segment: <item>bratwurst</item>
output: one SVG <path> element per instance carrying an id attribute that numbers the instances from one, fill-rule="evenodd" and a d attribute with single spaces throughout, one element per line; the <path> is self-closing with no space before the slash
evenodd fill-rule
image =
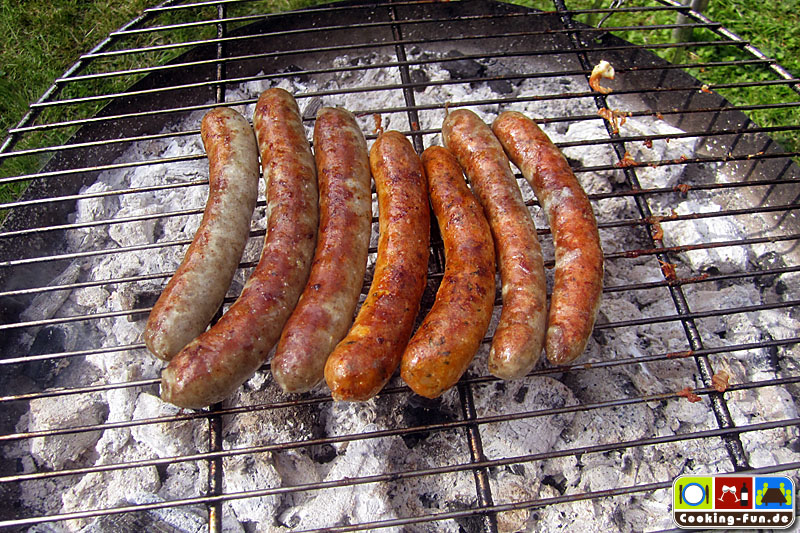
<path id="1" fill-rule="evenodd" d="M 289 93 L 281 89 L 269 89 L 262 94 L 256 106 L 254 122 L 266 185 L 267 212 L 267 231 L 260 259 L 237 300 L 214 326 L 184 348 L 162 372 L 162 399 L 182 407 L 199 408 L 221 401 L 232 393 L 264 364 L 285 323 L 295 306 L 308 277 L 316 240 L 318 224 L 318 197 L 315 165 L 296 102 Z"/>
<path id="2" fill-rule="evenodd" d="M 446 267 L 433 305 L 407 346 L 401 360 L 401 377 L 416 393 L 429 398 L 436 398 L 456 383 L 472 361 L 490 324 L 495 296 L 495 253 L 490 229 L 481 207 L 467 186 L 457 160 L 447 149 L 432 145 L 422 153 L 422 160 L 428 180 L 431 203 L 443 239 Z"/>
<path id="3" fill-rule="evenodd" d="M 397 368 L 412 331 L 425 287 L 429 252 L 430 216 L 426 180 L 420 159 L 409 141 L 398 131 L 388 131 L 380 135 L 370 150 L 370 165 L 376 185 L 379 207 L 379 240 L 374 275 L 368 294 L 348 334 L 336 347 L 328 359 L 324 370 L 325 378 L 335 400 L 364 401 L 376 395 L 388 381 Z"/>
<path id="4" fill-rule="evenodd" d="M 143 335 L 145 344 L 154 355 L 168 361 L 205 330 L 222 303 L 239 263 L 249 236 L 250 223 L 258 195 L 258 151 L 253 131 L 247 120 L 235 111 L 228 108 L 214 108 L 202 118 L 201 136 L 209 161 L 209 191 L 202 221 L 180 265 L 161 294 L 150 314 Z"/>
<path id="5" fill-rule="evenodd" d="M 533 368 L 541 355 L 546 325 L 546 282 L 542 252 L 531 216 L 502 147 L 490 128 L 472 111 L 461 109 L 449 113 L 442 124 L 442 135 L 445 143 L 461 164 L 486 215 L 494 240 L 502 287 L 502 311 L 489 354 L 489 372 L 503 379 L 521 378 Z"/>
<path id="6" fill-rule="evenodd" d="M 319 236 L 309 279 L 298 304 L 285 326 L 271 363 L 272 375 L 284 391 L 296 393 L 310 390 L 323 379 L 325 363 L 336 345 L 346 334 L 351 324 L 364 281 L 371 228 L 371 202 L 369 158 L 365 139 L 353 115 L 347 110 L 336 108 L 322 108 L 318 111 L 314 132 L 314 149 L 319 179 L 320 199 L 320 223 Z"/>
<path id="7" fill-rule="evenodd" d="M 533 189 L 547 217 L 553 238 L 555 251 L 555 275 L 551 298 L 545 348 L 549 361 L 558 365 L 570 363 L 583 353 L 594 325 L 600 303 L 603 286 L 603 257 L 596 220 L 588 198 L 563 155 L 535 122 L 518 112 L 503 112 L 494 122 L 492 128 L 510 158 L 521 171 Z"/>

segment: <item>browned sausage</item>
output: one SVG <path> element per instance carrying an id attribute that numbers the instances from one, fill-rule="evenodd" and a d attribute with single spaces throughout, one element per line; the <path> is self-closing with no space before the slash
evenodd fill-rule
<path id="1" fill-rule="evenodd" d="M 546 283 L 542 253 L 530 213 L 524 202 L 507 158 L 502 147 L 488 126 L 474 112 L 461 109 L 449 113 L 443 124 L 442 131 L 444 141 L 464 169 L 483 208 L 491 228 L 495 244 L 502 285 L 502 311 L 494 336 L 489 357 L 489 369 L 492 374 L 503 379 L 512 379 L 522 377 L 533 368 L 540 357 L 544 341 L 546 314 Z"/>
<path id="2" fill-rule="evenodd" d="M 369 161 L 366 142 L 352 114 L 343 109 L 323 108 L 318 111 L 314 133 L 314 144 L 320 188 L 320 232 L 310 277 L 298 304 L 285 326 L 271 364 L 271 369 L 277 383 L 287 392 L 303 392 L 311 389 L 323 379 L 325 362 L 336 345 L 345 335 L 350 327 L 364 280 L 371 229 L 371 201 Z"/>
<path id="3" fill-rule="evenodd" d="M 390 378 L 399 365 L 402 354 L 409 340 L 425 286 L 429 251 L 430 214 L 425 176 L 420 159 L 407 139 L 400 132 L 388 131 L 380 135 L 370 150 L 370 166 L 375 180 L 379 206 L 379 240 L 374 276 L 368 295 L 346 337 L 336 347 L 325 365 L 325 378 L 335 400 L 364 401 L 376 395 Z"/>
<path id="4" fill-rule="evenodd" d="M 237 268 L 249 235 L 251 219 L 258 195 L 258 153 L 253 131 L 246 119 L 230 108 L 214 108 L 205 115 L 201 124 L 201 137 L 209 159 L 209 193 L 202 221 L 180 265 L 153 307 L 144 330 L 144 341 L 150 351 L 159 358 L 169 360 L 191 341 L 205 330 L 222 303 Z"/>
<path id="5" fill-rule="evenodd" d="M 495 292 L 495 261 L 494 246 L 489 226 L 481 207 L 467 186 L 457 160 L 447 149 L 433 145 L 422 153 L 422 160 L 428 180 L 431 202 L 443 239 L 446 268 L 433 305 L 407 346 L 401 361 L 401 377 L 416 393 L 434 399 L 454 385 L 466 370 L 476 353 L 491 321 Z"/>
<path id="6" fill-rule="evenodd" d="M 188 345 L 170 363 L 162 374 L 162 399 L 182 407 L 198 408 L 218 402 L 230 395 L 264 363 L 296 303 L 308 277 L 315 244 L 318 224 L 318 198 L 315 165 L 297 105 L 289 93 L 280 89 L 271 89 L 261 94 L 254 115 L 254 124 L 262 159 L 262 164 L 267 190 L 267 232 L 259 262 L 236 301 L 213 327 Z"/>
<path id="7" fill-rule="evenodd" d="M 551 299 L 546 340 L 546 353 L 553 364 L 567 364 L 582 354 L 592 331 L 601 299 L 603 283 L 603 257 L 596 220 L 588 198 L 563 155 L 542 130 L 530 119 L 518 112 L 504 112 L 494 122 L 493 129 L 513 162 L 519 168 L 532 187 L 548 218 L 555 247 L 555 276 Z"/>

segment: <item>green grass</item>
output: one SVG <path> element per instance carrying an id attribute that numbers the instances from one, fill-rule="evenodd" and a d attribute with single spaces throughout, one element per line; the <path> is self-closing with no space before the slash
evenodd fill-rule
<path id="1" fill-rule="evenodd" d="M 159 4 L 161 0 L 0 0 L 0 137 L 5 138 L 8 129 L 16 125 L 28 109 L 69 66 L 108 35 L 147 8 Z M 705 15 L 729 28 L 778 61 L 796 75 L 800 74 L 800 0 L 785 0 L 768 4 L 755 0 L 711 0 Z M 122 91 L 137 80 L 135 75 L 68 84 L 62 90 L 61 97 L 78 97 L 91 94 Z M 714 84 L 743 79 L 774 79 L 774 74 L 764 69 L 732 67 L 704 70 L 692 68 L 691 73 L 706 83 Z M 799 99 L 788 88 L 760 89 L 720 91 L 735 104 L 758 104 Z M 135 39 L 127 38 L 121 46 L 144 46 L 214 36 L 214 27 L 162 33 L 150 33 Z M 745 58 L 746 54 L 730 47 L 704 47 L 699 49 L 689 48 L 680 60 L 689 63 Z M 35 172 L 46 162 L 42 156 L 28 156 L 0 160 L 0 177 L 22 175 Z M 672 13 L 613 15 L 605 26 L 644 25 L 675 22 Z M 79 106 L 61 106 L 42 114 L 40 121 L 56 121 L 91 116 L 102 106 L 101 102 Z M 33 135 L 24 135 L 16 149 L 63 143 L 75 129 L 59 128 Z M 800 124 L 800 109 L 751 112 L 752 119 L 762 125 Z M 307 0 L 273 0 L 265 2 L 234 4 L 229 8 L 231 15 L 245 14 L 251 9 L 263 9 L 265 4 L 274 12 L 314 2 Z M 135 67 L 142 54 L 92 62 L 87 73 Z M 620 33 L 621 37 L 642 44 L 671 41 L 671 31 L 657 31 Z M 789 150 L 800 151 L 800 135 L 779 132 L 775 137 Z M 565 0 L 569 8 L 580 9 L 608 6 L 609 0 Z M 25 184 L 0 186 L 0 202 L 6 202 L 18 196 Z M 188 13 L 178 11 L 158 19 L 159 24 L 181 22 Z M 552 10 L 554 5 L 548 0 L 520 0 L 524 4 Z M 180 49 L 147 57 L 147 61 L 162 62 L 179 53 Z M 697 32 L 694 39 L 710 39 L 715 37 L 709 32 Z M 643 0 L 629 0 L 624 7 L 649 4 Z M 206 8 L 202 15 L 212 19 L 215 14 L 214 8 Z M 579 20 L 592 23 L 598 16 L 584 15 Z"/>
<path id="2" fill-rule="evenodd" d="M 760 50 L 768 57 L 775 59 L 795 77 L 800 76 L 800 0 L 790 0 L 769 3 L 767 10 L 764 3 L 753 0 L 711 0 L 704 14 L 713 21 L 718 22 Z M 737 47 L 719 45 L 660 50 L 655 52 L 669 61 L 689 65 L 712 62 L 752 59 L 752 55 Z M 777 75 L 766 66 L 729 66 L 708 68 L 690 67 L 686 70 L 701 81 L 711 86 L 739 81 L 760 81 L 777 79 Z M 800 97 L 786 85 L 766 87 L 714 89 L 735 105 L 756 105 L 798 101 Z M 605 22 L 604 26 L 645 26 L 676 23 L 674 15 L 668 12 L 650 12 L 642 14 L 633 13 L 614 15 Z M 762 126 L 800 125 L 800 107 L 778 109 L 745 111 L 752 120 Z M 619 36 L 637 44 L 673 43 L 672 29 L 662 30 L 620 32 Z M 800 151 L 800 135 L 796 132 L 779 131 L 770 135 L 790 152 Z M 574 0 L 567 3 L 570 8 L 591 9 L 608 3 L 595 0 Z M 696 41 L 711 41 L 720 39 L 712 30 L 698 29 L 689 39 Z M 597 15 L 582 15 L 583 21 L 589 24 L 596 23 Z M 625 7 L 648 4 L 640 1 L 627 1 Z"/>
<path id="3" fill-rule="evenodd" d="M 151 0 L 109 0 L 101 1 L 55 0 L 0 0 L 0 33 L 3 44 L 0 48 L 0 130 L 4 139 L 8 129 L 16 124 L 26 113 L 29 103 L 36 101 L 47 89 L 78 57 L 99 42 L 110 32 L 155 2 Z M 2 164 L 2 176 L 15 175 L 35 171 L 42 162 L 39 158 L 13 159 Z M 20 185 L 0 190 L 0 200 L 5 201 L 19 193 Z M 33 142 L 57 141 L 64 135 L 61 131 L 45 136 L 38 136 Z"/>
<path id="4" fill-rule="evenodd" d="M 111 32 L 118 29 L 146 9 L 160 4 L 164 0 L 0 0 L 0 31 L 4 37 L 0 55 L 0 137 L 5 138 L 9 129 L 15 126 L 28 110 L 29 104 L 38 100 L 57 78 L 68 68 L 105 38 Z M 150 32 L 137 36 L 126 36 L 104 50 L 144 47 L 211 38 L 217 35 L 215 25 L 204 26 L 160 32 Z M 167 50 L 124 55 L 93 60 L 79 74 L 90 74 L 135 68 L 139 66 L 162 64 L 185 51 L 186 47 Z M 144 75 L 126 75 L 63 84 L 57 99 L 76 98 L 92 95 L 122 92 Z M 37 119 L 37 123 L 50 123 L 92 117 L 106 102 L 101 101 L 45 109 Z M 279 11 L 313 3 L 308 0 L 268 0 L 230 4 L 227 16 L 238 16 L 267 11 Z M 55 129 L 23 134 L 15 150 L 62 144 L 75 132 L 77 127 L 60 127 Z M 47 154 L 0 159 L 0 178 L 26 175 L 37 172 L 46 162 Z M 191 21 L 195 19 L 214 19 L 217 15 L 216 7 L 211 6 L 198 9 L 168 11 L 159 15 L 151 25 L 165 25 Z M 27 184 L 21 181 L 0 186 L 0 203 L 11 201 L 19 196 Z"/>
<path id="5" fill-rule="evenodd" d="M 707 14 L 712 20 L 719 21 L 771 58 L 775 59 L 795 77 L 800 76 L 800 0 L 784 0 L 779 2 L 759 3 L 752 0 L 717 0 L 710 2 Z M 735 104 L 767 104 L 798 100 L 798 95 L 786 86 L 769 88 L 720 90 L 721 94 Z M 763 126 L 800 125 L 800 107 L 776 110 L 750 112 L 752 120 Z M 708 79 L 709 83 L 724 83 L 743 78 L 746 74 L 750 79 L 774 79 L 775 75 L 764 68 L 754 73 L 744 73 L 744 67 L 738 67 L 716 72 Z M 789 151 L 800 152 L 800 136 L 795 132 L 778 132 L 771 136 Z M 722 59 L 729 58 L 734 54 L 722 53 Z M 715 58 L 705 58 L 700 55 L 698 60 L 719 60 Z M 694 72 L 695 77 L 706 76 L 701 72 Z"/>

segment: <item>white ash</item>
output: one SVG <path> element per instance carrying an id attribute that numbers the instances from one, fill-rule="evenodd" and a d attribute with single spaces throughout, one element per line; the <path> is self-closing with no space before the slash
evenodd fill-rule
<path id="1" fill-rule="evenodd" d="M 337 481 L 470 462 L 463 428 L 372 438 L 368 433 L 410 425 L 456 421 L 463 418 L 456 389 L 434 402 L 423 402 L 406 394 L 386 394 L 363 404 L 317 403 L 249 412 L 224 417 L 223 449 L 238 450 L 328 437 L 336 442 L 224 457 L 223 489 L 227 495 Z M 22 431 L 141 420 L 147 424 L 22 441 L 7 454 L 18 459 L 22 472 L 177 457 L 209 450 L 206 420 L 149 423 L 180 412 L 159 399 L 157 386 L 36 400 L 17 426 Z M 474 475 L 468 471 L 231 499 L 223 504 L 223 531 L 285 531 L 465 510 L 477 504 Z M 729 471 L 731 466 L 721 440 L 689 440 L 656 446 L 628 447 L 615 452 L 574 455 L 492 468 L 488 472 L 494 503 L 504 504 L 669 480 L 680 473 Z M 496 459 L 715 428 L 716 424 L 706 399 L 696 404 L 681 399 L 636 403 L 612 408 L 583 410 L 478 426 L 487 458 Z M 701 386 L 694 360 L 679 358 L 666 361 L 576 370 L 570 373 L 474 387 L 478 416 L 577 406 Z M 205 495 L 208 465 L 205 461 L 178 461 L 159 468 L 149 466 L 21 483 L 22 504 L 40 514 L 180 500 Z M 197 209 L 195 214 L 72 230 L 66 235 L 70 251 L 107 249 L 191 239 L 200 221 L 208 186 L 194 185 L 153 192 L 81 200 L 72 220 L 79 222 Z M 501 531 L 640 531 L 671 527 L 669 491 L 664 490 L 504 512 L 498 518 Z M 112 284 L 41 295 L 25 316 L 34 319 L 127 310 L 151 304 L 167 280 L 159 279 L 132 284 Z M 591 363 L 688 350 L 686 336 L 678 320 L 595 331 L 582 361 Z M 62 364 L 52 381 L 53 387 L 83 386 L 157 378 L 163 364 L 142 350 L 125 350 L 74 358 Z M 173 271 L 186 247 L 169 245 L 150 252 L 116 253 L 76 261 L 61 275 L 64 282 L 111 279 Z M 559 77 L 552 79 L 528 79 L 503 85 L 457 84 L 430 87 L 413 95 L 419 105 L 491 99 L 508 94 L 528 96 L 587 91 L 583 77 Z M 781 339 L 796 334 L 798 320 L 779 310 L 696 320 L 707 347 L 761 341 L 766 331 Z M 105 171 L 85 193 L 201 181 L 208 175 L 205 159 Z M 140 342 L 145 315 L 62 324 L 65 349 L 122 346 Z M 702 283 L 683 287 L 694 312 L 782 298 L 775 287 L 797 277 L 785 274 L 764 287 L 747 280 L 720 286 Z M 729 393 L 731 414 L 738 425 L 795 417 L 798 409 L 786 388 L 768 387 Z M 606 293 L 598 323 L 676 315 L 667 288 Z M 298 99 L 308 117 L 321 105 L 343 106 L 355 112 L 363 132 L 373 134 L 376 117 L 360 111 L 405 105 L 400 90 Z M 743 238 L 747 230 L 733 220 L 716 218 L 662 223 L 666 246 Z M 752 248 L 734 247 L 677 254 L 678 275 L 742 271 L 758 260 Z M 296 93 L 401 82 L 397 70 L 371 69 L 330 77 L 285 77 L 275 85 Z M 754 467 L 799 460 L 795 430 L 746 433 L 741 437 Z M 729 372 L 732 384 L 781 376 L 772 351 L 762 349 L 711 357 L 714 367 Z M 534 118 L 591 114 L 597 111 L 591 98 L 480 105 L 471 108 L 489 123 L 505 108 L 521 111 Z M 606 262 L 607 287 L 662 280 L 661 267 L 651 254 Z M 204 153 L 198 134 L 135 143 L 116 162 Z M 655 215 L 714 212 L 725 208 L 719 194 L 691 191 L 685 198 L 676 193 L 647 198 Z M 692 156 L 698 148 L 694 138 L 629 145 L 628 150 L 636 161 L 673 160 Z M 206 510 L 201 504 L 143 512 L 147 519 L 183 531 L 205 531 Z M 225 405 L 267 404 L 287 400 L 264 370 L 247 382 Z M 591 121 L 546 123 L 543 128 L 556 143 L 608 138 L 601 118 Z M 651 247 L 642 227 L 621 227 L 600 230 L 605 253 Z M 564 148 L 572 163 L 581 167 L 613 165 L 617 158 L 608 143 Z M 674 187 L 684 180 L 684 165 L 636 168 L 642 187 Z M 600 223 L 640 218 L 633 199 L 624 195 L 595 203 Z M 588 193 L 605 193 L 625 185 L 622 170 L 577 173 Z M 621 135 L 661 135 L 681 132 L 660 119 L 630 117 L 621 128 Z M 111 531 L 107 517 L 33 527 L 30 531 Z M 475 526 L 469 519 L 404 526 L 396 531 L 457 531 Z M 255 80 L 227 93 L 229 102 L 256 97 L 271 83 Z M 444 108 L 419 112 L 421 130 L 438 129 L 445 115 Z M 198 129 L 203 112 L 197 111 L 163 130 L 176 132 Z M 410 129 L 405 112 L 382 115 L 383 129 Z M 427 80 L 447 80 L 451 75 L 437 63 L 419 69 Z M 394 58 L 377 56 L 337 59 L 340 65 L 369 64 Z M 484 345 L 470 368 L 470 375 L 487 375 Z M 250 241 L 244 259 L 258 259 L 262 237 Z M 487 61 L 488 75 L 519 66 Z M 229 294 L 235 297 L 250 272 L 239 272 Z M 263 230 L 264 208 L 257 208 L 253 226 Z M 547 226 L 541 209 L 532 209 L 537 227 Z M 705 169 L 709 180 L 724 179 L 712 164 Z M 553 258 L 550 236 L 541 239 L 546 257 Z M 426 134 L 424 145 L 441 144 L 440 134 Z M 528 184 L 519 180 L 524 199 L 534 199 Z M 780 350 L 789 365 L 796 365 L 792 351 Z M 434 57 L 432 52 L 414 51 L 411 59 Z M 235 107 L 250 118 L 254 105 Z M 323 384 L 312 396 L 328 394 Z M 32 333 L 22 351 L 34 344 Z M 389 386 L 402 385 L 396 375 Z"/>
<path id="2" fill-rule="evenodd" d="M 41 428 L 101 424 L 106 418 L 106 405 L 97 394 L 81 395 L 75 398 L 65 397 L 31 400 L 27 423 L 28 427 Z M 90 452 L 102 434 L 98 431 L 93 431 L 67 436 L 54 436 L 47 439 L 43 438 L 33 439 L 30 451 L 33 458 L 37 463 L 54 470 L 62 469 L 68 464 L 79 462 L 82 455 Z"/>

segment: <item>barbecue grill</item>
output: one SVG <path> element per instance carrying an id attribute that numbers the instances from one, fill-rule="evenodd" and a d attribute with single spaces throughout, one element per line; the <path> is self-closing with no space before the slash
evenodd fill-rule
<path id="1" fill-rule="evenodd" d="M 188 3 L 172 0 L 145 11 L 79 59 L 34 105 L 0 147 L 0 166 L 37 169 L 3 174 L 2 183 L 25 183 L 21 198 L 5 204 L 0 240 L 2 456 L 0 528 L 23 531 L 227 531 L 302 530 L 505 531 L 525 529 L 660 530 L 672 528 L 669 488 L 679 473 L 796 473 L 800 463 L 797 425 L 798 363 L 798 155 L 774 141 L 799 125 L 758 126 L 759 112 L 791 110 L 800 104 L 798 80 L 743 39 L 674 0 L 602 9 L 571 9 L 561 0 L 522 7 L 504 3 L 407 1 L 334 3 L 274 14 L 265 1 L 219 0 Z M 305 395 L 282 395 L 264 369 L 230 400 L 203 411 L 175 410 L 158 402 L 158 366 L 136 335 L 188 244 L 203 207 L 207 182 L 198 128 L 200 115 L 218 104 L 251 111 L 259 91 L 274 84 L 292 89 L 311 129 L 318 105 L 345 104 L 357 115 L 370 143 L 379 124 L 407 134 L 417 150 L 441 142 L 438 128 L 447 109 L 469 106 L 488 120 L 505 108 L 532 113 L 564 151 L 587 190 L 598 218 L 608 271 L 601 315 L 584 358 L 565 368 L 542 363 L 521 382 L 503 383 L 489 375 L 484 361 L 491 334 L 457 388 L 435 402 L 416 398 L 397 376 L 377 398 L 364 405 L 336 405 L 324 387 Z M 262 197 L 249 246 L 225 305 L 232 303 L 257 258 L 264 235 Z M 608 96 L 592 91 L 587 82 L 591 68 L 603 58 L 618 71 Z M 422 314 L 429 308 L 444 267 L 442 240 L 435 238 Z M 733 104 L 721 95 L 742 90 L 775 90 L 780 99 L 772 105 Z M 519 181 L 540 233 L 548 268 L 552 266 L 552 242 L 538 205 L 523 180 Z M 725 85 L 703 84 L 703 71 L 726 69 L 733 74 Z M 697 51 L 725 49 L 725 61 L 702 61 Z M 723 370 L 731 376 L 724 393 L 711 386 Z M 374 218 L 371 255 L 374 259 L 378 218 Z M 675 29 L 684 30 L 682 42 L 669 38 Z M 164 210 L 157 205 L 168 196 L 176 201 Z M 53 130 L 69 140 L 50 143 Z"/>

